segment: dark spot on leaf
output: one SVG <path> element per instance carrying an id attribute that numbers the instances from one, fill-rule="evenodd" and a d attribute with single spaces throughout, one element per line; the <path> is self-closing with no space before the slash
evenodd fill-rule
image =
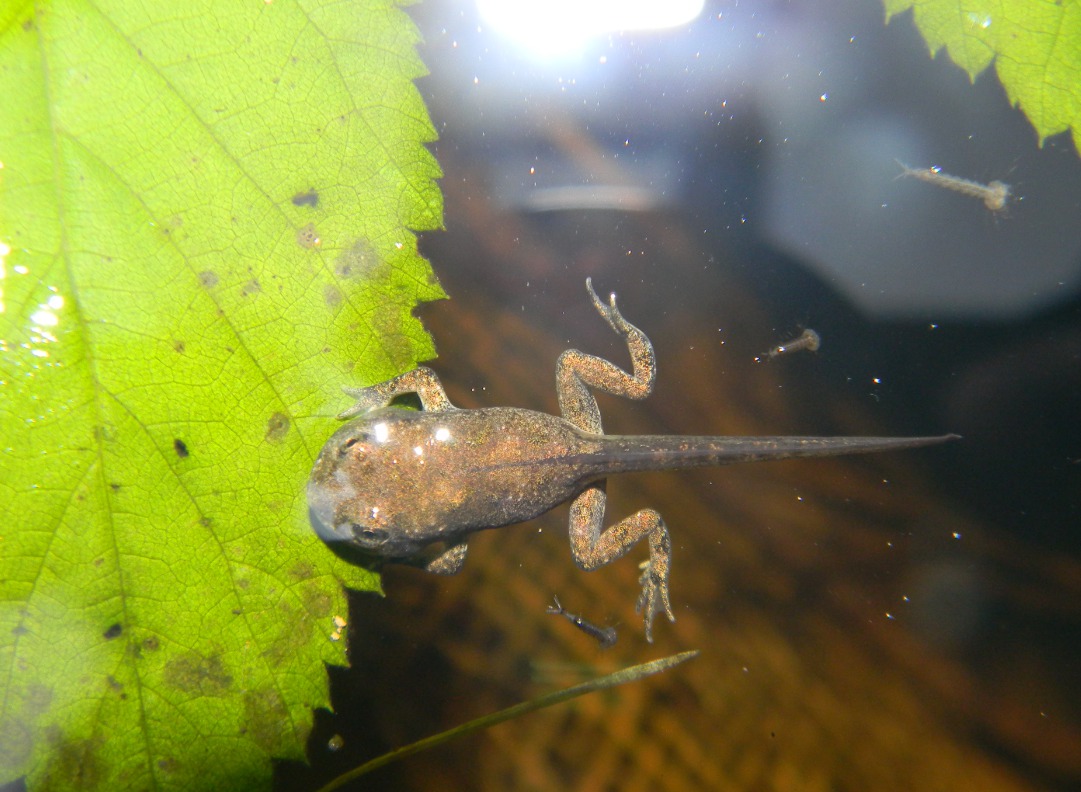
<path id="1" fill-rule="evenodd" d="M 15 636 L 20 636 L 29 633 L 29 629 L 22 624 L 19 624 L 12 628 L 11 633 Z"/>
<path id="2" fill-rule="evenodd" d="M 183 440 L 178 438 L 174 440 L 174 449 L 180 459 L 186 458 L 191 454 Z"/>
<path id="3" fill-rule="evenodd" d="M 302 595 L 305 605 L 306 612 L 313 616 L 320 617 L 330 616 L 332 609 L 332 600 L 330 596 L 320 589 L 319 590 L 314 583 L 305 588 Z"/>
<path id="4" fill-rule="evenodd" d="M 312 620 L 330 616 L 332 607 L 331 598 L 320 591 L 319 587 L 325 583 L 314 576 L 316 571 L 303 561 L 293 566 L 288 573 L 290 577 L 302 581 L 293 584 L 290 589 L 294 596 L 278 596 L 274 622 L 274 634 L 265 645 L 263 655 L 271 665 L 280 665 L 308 645 L 312 627 Z"/>
<path id="5" fill-rule="evenodd" d="M 342 295 L 339 289 L 332 285 L 328 284 L 324 290 L 324 298 L 327 305 L 331 308 L 335 308 L 342 302 Z"/>
<path id="6" fill-rule="evenodd" d="M 299 245 L 306 249 L 311 249 L 321 244 L 321 240 L 315 228 L 314 224 L 308 223 L 297 231 L 296 240 Z"/>
<path id="7" fill-rule="evenodd" d="M 237 608 L 236 608 L 231 611 L 233 615 L 237 616 L 241 615 L 242 611 L 241 609 Z"/>
<path id="8" fill-rule="evenodd" d="M 24 712 L 29 715 L 35 717 L 45 711 L 51 704 L 53 695 L 52 689 L 43 685 L 37 683 L 33 683 L 28 686 L 26 698 L 24 699 L 25 705 Z"/>
<path id="9" fill-rule="evenodd" d="M 275 411 L 268 420 L 265 436 L 266 441 L 272 443 L 280 443 L 288 432 L 290 427 L 290 422 L 288 417 L 280 411 Z"/>
<path id="10" fill-rule="evenodd" d="M 114 623 L 103 633 L 103 637 L 107 640 L 111 640 L 120 636 L 122 632 L 122 627 L 120 623 Z"/>
<path id="11" fill-rule="evenodd" d="M 23 31 L 28 32 L 32 31 L 34 27 L 33 19 L 28 18 L 23 22 L 21 27 Z"/>
<path id="12" fill-rule="evenodd" d="M 173 346 L 174 350 L 179 354 L 184 354 L 186 349 L 185 341 L 179 340 L 175 340 Z"/>
<path id="13" fill-rule="evenodd" d="M 159 647 L 159 642 L 157 638 L 152 636 L 144 640 L 143 644 L 143 648 L 149 651 L 156 651 Z"/>
<path id="14" fill-rule="evenodd" d="M 104 562 L 104 558 L 100 557 L 99 557 L 94 560 L 93 565 L 96 567 L 100 567 L 102 566 Z"/>
<path id="15" fill-rule="evenodd" d="M 339 255 L 334 264 L 334 272 L 341 279 L 372 279 L 385 273 L 388 269 L 387 265 L 381 262 L 375 249 L 366 239 L 358 239 L 347 249 Z"/>
<path id="16" fill-rule="evenodd" d="M 115 482 L 111 482 L 110 485 L 111 489 L 115 492 L 118 492 L 121 488 L 122 484 Z"/>
<path id="17" fill-rule="evenodd" d="M 298 193 L 292 197 L 292 203 L 297 206 L 307 206 L 314 207 L 318 205 L 319 198 L 319 194 L 311 188 L 306 192 Z"/>
<path id="18" fill-rule="evenodd" d="M 315 569 L 313 565 L 305 561 L 299 561 L 292 566 L 289 570 L 290 576 L 297 580 L 307 580 L 315 575 Z"/>
<path id="19" fill-rule="evenodd" d="M 307 729 L 293 722 L 279 694 L 273 689 L 264 688 L 246 691 L 243 698 L 244 718 L 248 734 L 267 754 L 280 755 L 292 737 L 297 737 L 302 745 L 307 739 Z M 295 727 L 300 733 L 295 735 L 290 733 Z"/>
<path id="20" fill-rule="evenodd" d="M 200 518 L 199 522 L 202 527 L 209 528 L 212 524 L 212 517 L 204 516 Z"/>
<path id="21" fill-rule="evenodd" d="M 124 685 L 111 675 L 107 675 L 106 680 L 110 687 L 114 690 L 119 691 L 123 691 Z"/>
<path id="22" fill-rule="evenodd" d="M 200 272 L 198 277 L 201 285 L 205 288 L 213 288 L 219 283 L 219 279 L 216 273 L 211 270 L 205 270 Z"/>
<path id="23" fill-rule="evenodd" d="M 195 652 L 187 652 L 165 663 L 163 676 L 166 683 L 184 692 L 210 696 L 218 696 L 224 694 L 232 684 L 232 677 L 225 670 L 219 655 L 205 657 Z"/>
<path id="24" fill-rule="evenodd" d="M 99 736 L 89 739 L 67 739 L 58 727 L 53 726 L 46 731 L 46 739 L 49 744 L 49 750 L 44 753 L 48 762 L 43 775 L 39 780 L 40 788 L 47 789 L 59 788 L 86 789 L 98 787 L 102 780 L 102 767 L 99 757 L 103 748 L 104 736 Z"/>
<path id="25" fill-rule="evenodd" d="M 238 578 L 236 582 L 237 587 L 241 589 L 248 589 L 250 586 L 250 581 L 246 578 Z"/>
<path id="26" fill-rule="evenodd" d="M 403 334 L 400 322 L 387 316 L 385 321 L 376 316 L 373 324 L 382 337 L 381 344 L 383 351 L 394 368 L 408 369 L 413 358 L 413 347 L 408 337 Z"/>
<path id="27" fill-rule="evenodd" d="M 166 758 L 159 759 L 157 763 L 158 768 L 164 772 L 169 773 L 174 773 L 178 770 L 180 765 L 178 761 L 175 757 L 164 757 Z"/>
<path id="28" fill-rule="evenodd" d="M 252 279 L 243 286 L 241 290 L 241 296 L 247 296 L 257 294 L 263 291 L 258 279 Z"/>

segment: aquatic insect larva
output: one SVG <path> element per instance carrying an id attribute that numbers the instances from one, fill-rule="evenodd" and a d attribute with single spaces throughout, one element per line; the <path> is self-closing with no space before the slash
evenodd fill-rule
<path id="1" fill-rule="evenodd" d="M 819 350 L 821 343 L 819 333 L 807 327 L 799 337 L 771 348 L 768 352 L 755 358 L 755 362 L 762 362 L 805 349 L 813 352 Z"/>
<path id="2" fill-rule="evenodd" d="M 546 613 L 554 615 L 562 615 L 582 631 L 596 639 L 599 643 L 601 648 L 607 648 L 615 644 L 617 637 L 617 633 L 614 627 L 602 628 L 586 620 L 582 617 L 567 611 L 563 608 L 557 597 L 554 597 L 554 607 L 550 606 L 546 609 Z"/>
<path id="3" fill-rule="evenodd" d="M 986 208 L 993 212 L 1000 212 L 1006 208 L 1011 192 L 1010 185 L 998 180 L 993 181 L 986 185 L 970 180 L 943 173 L 937 166 L 926 168 L 912 168 L 899 160 L 895 160 L 902 170 L 898 178 L 908 176 L 982 200 Z"/>

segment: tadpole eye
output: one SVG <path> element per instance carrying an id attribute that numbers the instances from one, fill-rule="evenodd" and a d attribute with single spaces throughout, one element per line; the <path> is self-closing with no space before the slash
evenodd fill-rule
<path id="1" fill-rule="evenodd" d="M 375 547 L 384 544 L 389 536 L 388 531 L 381 528 L 364 526 L 354 523 L 351 527 L 354 540 L 359 544 L 366 547 Z"/>

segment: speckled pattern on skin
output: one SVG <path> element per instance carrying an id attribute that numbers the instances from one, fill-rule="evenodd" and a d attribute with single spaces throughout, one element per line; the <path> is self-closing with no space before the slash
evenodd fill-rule
<path id="1" fill-rule="evenodd" d="M 667 470 L 794 457 L 827 456 L 918 447 L 948 440 L 953 436 L 900 438 L 852 437 L 765 437 L 605 436 L 593 389 L 638 400 L 651 393 L 657 373 L 653 348 L 645 334 L 622 318 L 613 293 L 605 304 L 586 279 L 587 290 L 598 313 L 627 344 L 632 361 L 631 374 L 605 360 L 574 350 L 564 351 L 557 364 L 557 389 L 562 418 L 526 409 L 503 407 L 465 410 L 453 407 L 433 370 L 421 367 L 378 385 L 345 391 L 358 401 L 339 417 L 353 419 L 330 437 L 315 463 L 306 492 L 317 531 L 328 541 L 343 541 L 367 554 L 390 560 L 414 559 L 430 544 L 443 543 L 443 550 L 423 563 L 428 572 L 456 574 L 465 562 L 468 536 L 476 531 L 527 521 L 572 498 L 569 533 L 573 559 L 582 570 L 595 570 L 621 557 L 645 537 L 650 555 L 643 567 L 637 609 L 644 616 L 646 640 L 652 641 L 652 622 L 658 611 L 675 620 L 669 596 L 671 541 L 665 522 L 654 509 L 643 509 L 604 530 L 605 478 L 612 473 L 651 470 Z M 419 412 L 389 406 L 394 397 L 415 392 L 424 408 Z"/>

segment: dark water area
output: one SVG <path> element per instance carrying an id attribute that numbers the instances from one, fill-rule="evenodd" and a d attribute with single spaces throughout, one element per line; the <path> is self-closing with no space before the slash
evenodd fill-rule
<path id="1" fill-rule="evenodd" d="M 421 52 L 433 74 L 419 83 L 438 130 L 447 228 L 422 237 L 422 248 L 452 299 L 419 310 L 439 349 L 435 367 L 455 405 L 511 405 L 556 412 L 555 360 L 571 346 L 628 366 L 627 350 L 591 308 L 583 281 L 618 294 L 621 310 L 654 342 L 659 372 L 656 391 L 641 403 L 599 396 L 606 432 L 635 434 L 960 435 L 955 444 L 893 454 L 627 476 L 609 481 L 606 524 L 648 506 L 661 511 L 672 534 L 674 625 L 659 619 L 651 647 L 634 612 L 641 547 L 600 571 L 581 572 L 569 557 L 566 506 L 531 523 L 476 535 L 462 573 L 449 579 L 388 567 L 383 598 L 354 596 L 350 617 L 351 669 L 330 669 L 335 713 L 319 712 L 309 749 L 312 766 L 281 765 L 278 788 L 309 788 L 379 753 L 581 679 L 689 648 L 702 655 L 665 675 L 529 716 L 379 770 L 357 789 L 950 789 L 1031 790 L 1081 787 L 1081 533 L 1081 160 L 1066 134 L 1039 145 L 991 73 L 972 82 L 944 56 L 931 60 L 908 15 L 885 26 L 877 3 L 710 5 L 694 23 L 664 33 L 615 35 L 590 44 L 577 59 L 543 62 L 501 41 L 470 5 L 430 2 L 410 10 L 426 38 Z M 985 182 L 1000 178 L 1016 186 L 1008 214 L 997 217 L 974 199 L 898 175 L 895 159 Z M 555 595 L 569 609 L 620 632 L 611 650 L 544 611 Z M 821 348 L 755 361 L 808 327 L 821 336 Z"/>

